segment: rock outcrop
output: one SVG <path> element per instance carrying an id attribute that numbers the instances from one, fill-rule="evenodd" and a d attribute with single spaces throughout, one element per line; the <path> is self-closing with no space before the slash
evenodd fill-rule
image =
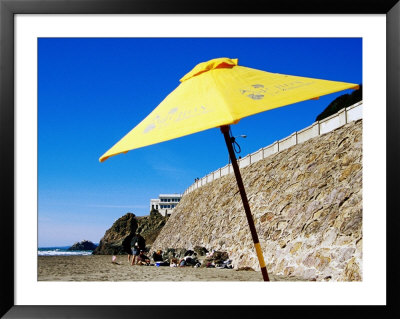
<path id="1" fill-rule="evenodd" d="M 166 223 L 168 218 L 161 215 L 157 210 L 151 211 L 149 216 L 137 216 L 138 229 L 137 229 L 144 238 L 146 242 L 146 246 L 151 246 Z"/>
<path id="2" fill-rule="evenodd" d="M 362 281 L 362 120 L 358 120 L 331 132 L 314 138 L 285 150 L 241 169 L 242 176 L 266 263 L 268 272 L 275 275 L 307 280 Z M 184 196 L 153 244 L 151 250 L 183 247 L 190 249 L 199 246 L 228 252 L 233 265 L 236 269 L 250 267 L 256 270 L 260 269 L 234 175 L 230 174 L 205 185 Z"/>
<path id="3" fill-rule="evenodd" d="M 128 213 L 117 220 L 110 229 L 108 229 L 103 237 L 100 241 L 99 246 L 94 250 L 93 254 L 110 255 L 125 254 L 122 243 L 126 240 L 132 240 L 136 231 L 137 231 L 142 235 L 146 242 L 146 246 L 151 246 L 154 241 L 165 224 L 168 217 L 164 217 L 157 211 L 152 211 L 149 216 L 136 216 L 132 213 Z"/>
<path id="4" fill-rule="evenodd" d="M 84 241 L 74 243 L 71 247 L 68 248 L 68 250 L 95 250 L 97 246 L 93 242 L 86 240 L 82 240 Z"/>
<path id="5" fill-rule="evenodd" d="M 102 255 L 112 255 L 125 254 L 122 244 L 124 240 L 132 240 L 133 237 L 138 226 L 137 220 L 133 213 L 128 213 L 115 221 L 111 228 L 106 231 L 104 236 L 100 241 L 99 246 L 94 250 L 93 254 Z"/>

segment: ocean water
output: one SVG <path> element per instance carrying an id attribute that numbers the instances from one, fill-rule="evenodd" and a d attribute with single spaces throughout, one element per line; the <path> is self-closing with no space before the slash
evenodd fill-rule
<path id="1" fill-rule="evenodd" d="M 87 255 L 91 255 L 93 251 L 89 250 L 90 251 L 86 250 L 68 251 L 69 246 L 66 246 L 62 247 L 46 247 L 38 248 L 38 256 L 62 256 Z"/>

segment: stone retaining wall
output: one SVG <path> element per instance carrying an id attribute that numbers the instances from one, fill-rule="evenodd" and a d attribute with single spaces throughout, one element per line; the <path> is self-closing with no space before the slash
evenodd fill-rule
<path id="1" fill-rule="evenodd" d="M 307 280 L 362 281 L 362 120 L 357 120 L 336 129 L 328 133 L 305 140 L 304 134 L 314 135 L 317 131 L 313 124 L 308 130 L 297 132 L 297 140 L 303 142 L 276 153 L 269 153 L 273 149 L 280 148 L 275 144 L 262 150 L 264 158 L 260 159 L 260 150 L 245 160 L 251 163 L 241 168 L 242 175 L 268 271 L 273 274 Z M 152 249 L 179 248 L 191 249 L 196 246 L 203 246 L 207 248 L 227 251 L 235 267 L 251 267 L 259 271 L 258 261 L 254 248 L 234 175 L 225 167 L 199 180 L 201 187 L 187 192 L 153 244 Z M 324 125 L 319 124 L 321 130 L 330 129 L 343 123 L 335 117 L 326 121 Z M 347 120 L 353 116 L 350 109 L 346 110 Z M 252 156 L 258 161 L 252 162 Z"/>

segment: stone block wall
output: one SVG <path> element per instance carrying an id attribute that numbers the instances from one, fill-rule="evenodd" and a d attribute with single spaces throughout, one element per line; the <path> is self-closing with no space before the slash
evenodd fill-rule
<path id="1" fill-rule="evenodd" d="M 256 226 L 268 271 L 272 274 L 306 280 L 358 281 L 362 279 L 362 119 L 345 125 L 324 135 L 320 135 L 244 167 L 241 172 Z M 234 175 L 227 174 L 220 177 L 184 195 L 181 201 L 153 244 L 152 249 L 181 248 L 191 249 L 196 246 L 227 251 L 235 267 L 251 267 L 259 271 L 258 261 L 254 248 Z"/>

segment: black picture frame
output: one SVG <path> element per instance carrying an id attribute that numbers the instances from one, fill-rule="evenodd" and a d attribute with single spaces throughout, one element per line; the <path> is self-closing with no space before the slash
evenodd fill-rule
<path id="1" fill-rule="evenodd" d="M 264 1 L 260 3 L 255 1 L 246 1 L 241 3 L 204 0 L 200 2 L 167 0 L 0 0 L 0 115 L 0 141 L 1 145 L 0 168 L 0 181 L 3 186 L 1 194 L 1 221 L 0 242 L 3 243 L 0 267 L 0 315 L 6 318 L 115 318 L 143 316 L 147 318 L 163 318 L 187 316 L 194 317 L 245 317 L 259 313 L 264 316 L 279 315 L 312 316 L 319 311 L 344 318 L 365 315 L 379 316 L 381 318 L 399 317 L 397 294 L 395 288 L 399 282 L 399 275 L 394 273 L 396 241 L 394 234 L 397 223 L 398 205 L 396 198 L 398 177 L 399 150 L 399 107 L 400 85 L 399 81 L 400 13 L 400 5 L 397 0 L 334 0 L 317 1 L 308 0 Z M 386 123 L 387 127 L 386 154 L 387 201 L 386 206 L 387 276 L 386 280 L 387 286 L 387 306 L 315 306 L 311 309 L 307 306 L 183 306 L 176 305 L 166 306 L 27 306 L 15 305 L 14 270 L 14 141 L 14 15 L 19 14 L 47 14 L 223 14 L 385 14 L 387 23 L 386 41 L 387 45 L 387 90 Z"/>

